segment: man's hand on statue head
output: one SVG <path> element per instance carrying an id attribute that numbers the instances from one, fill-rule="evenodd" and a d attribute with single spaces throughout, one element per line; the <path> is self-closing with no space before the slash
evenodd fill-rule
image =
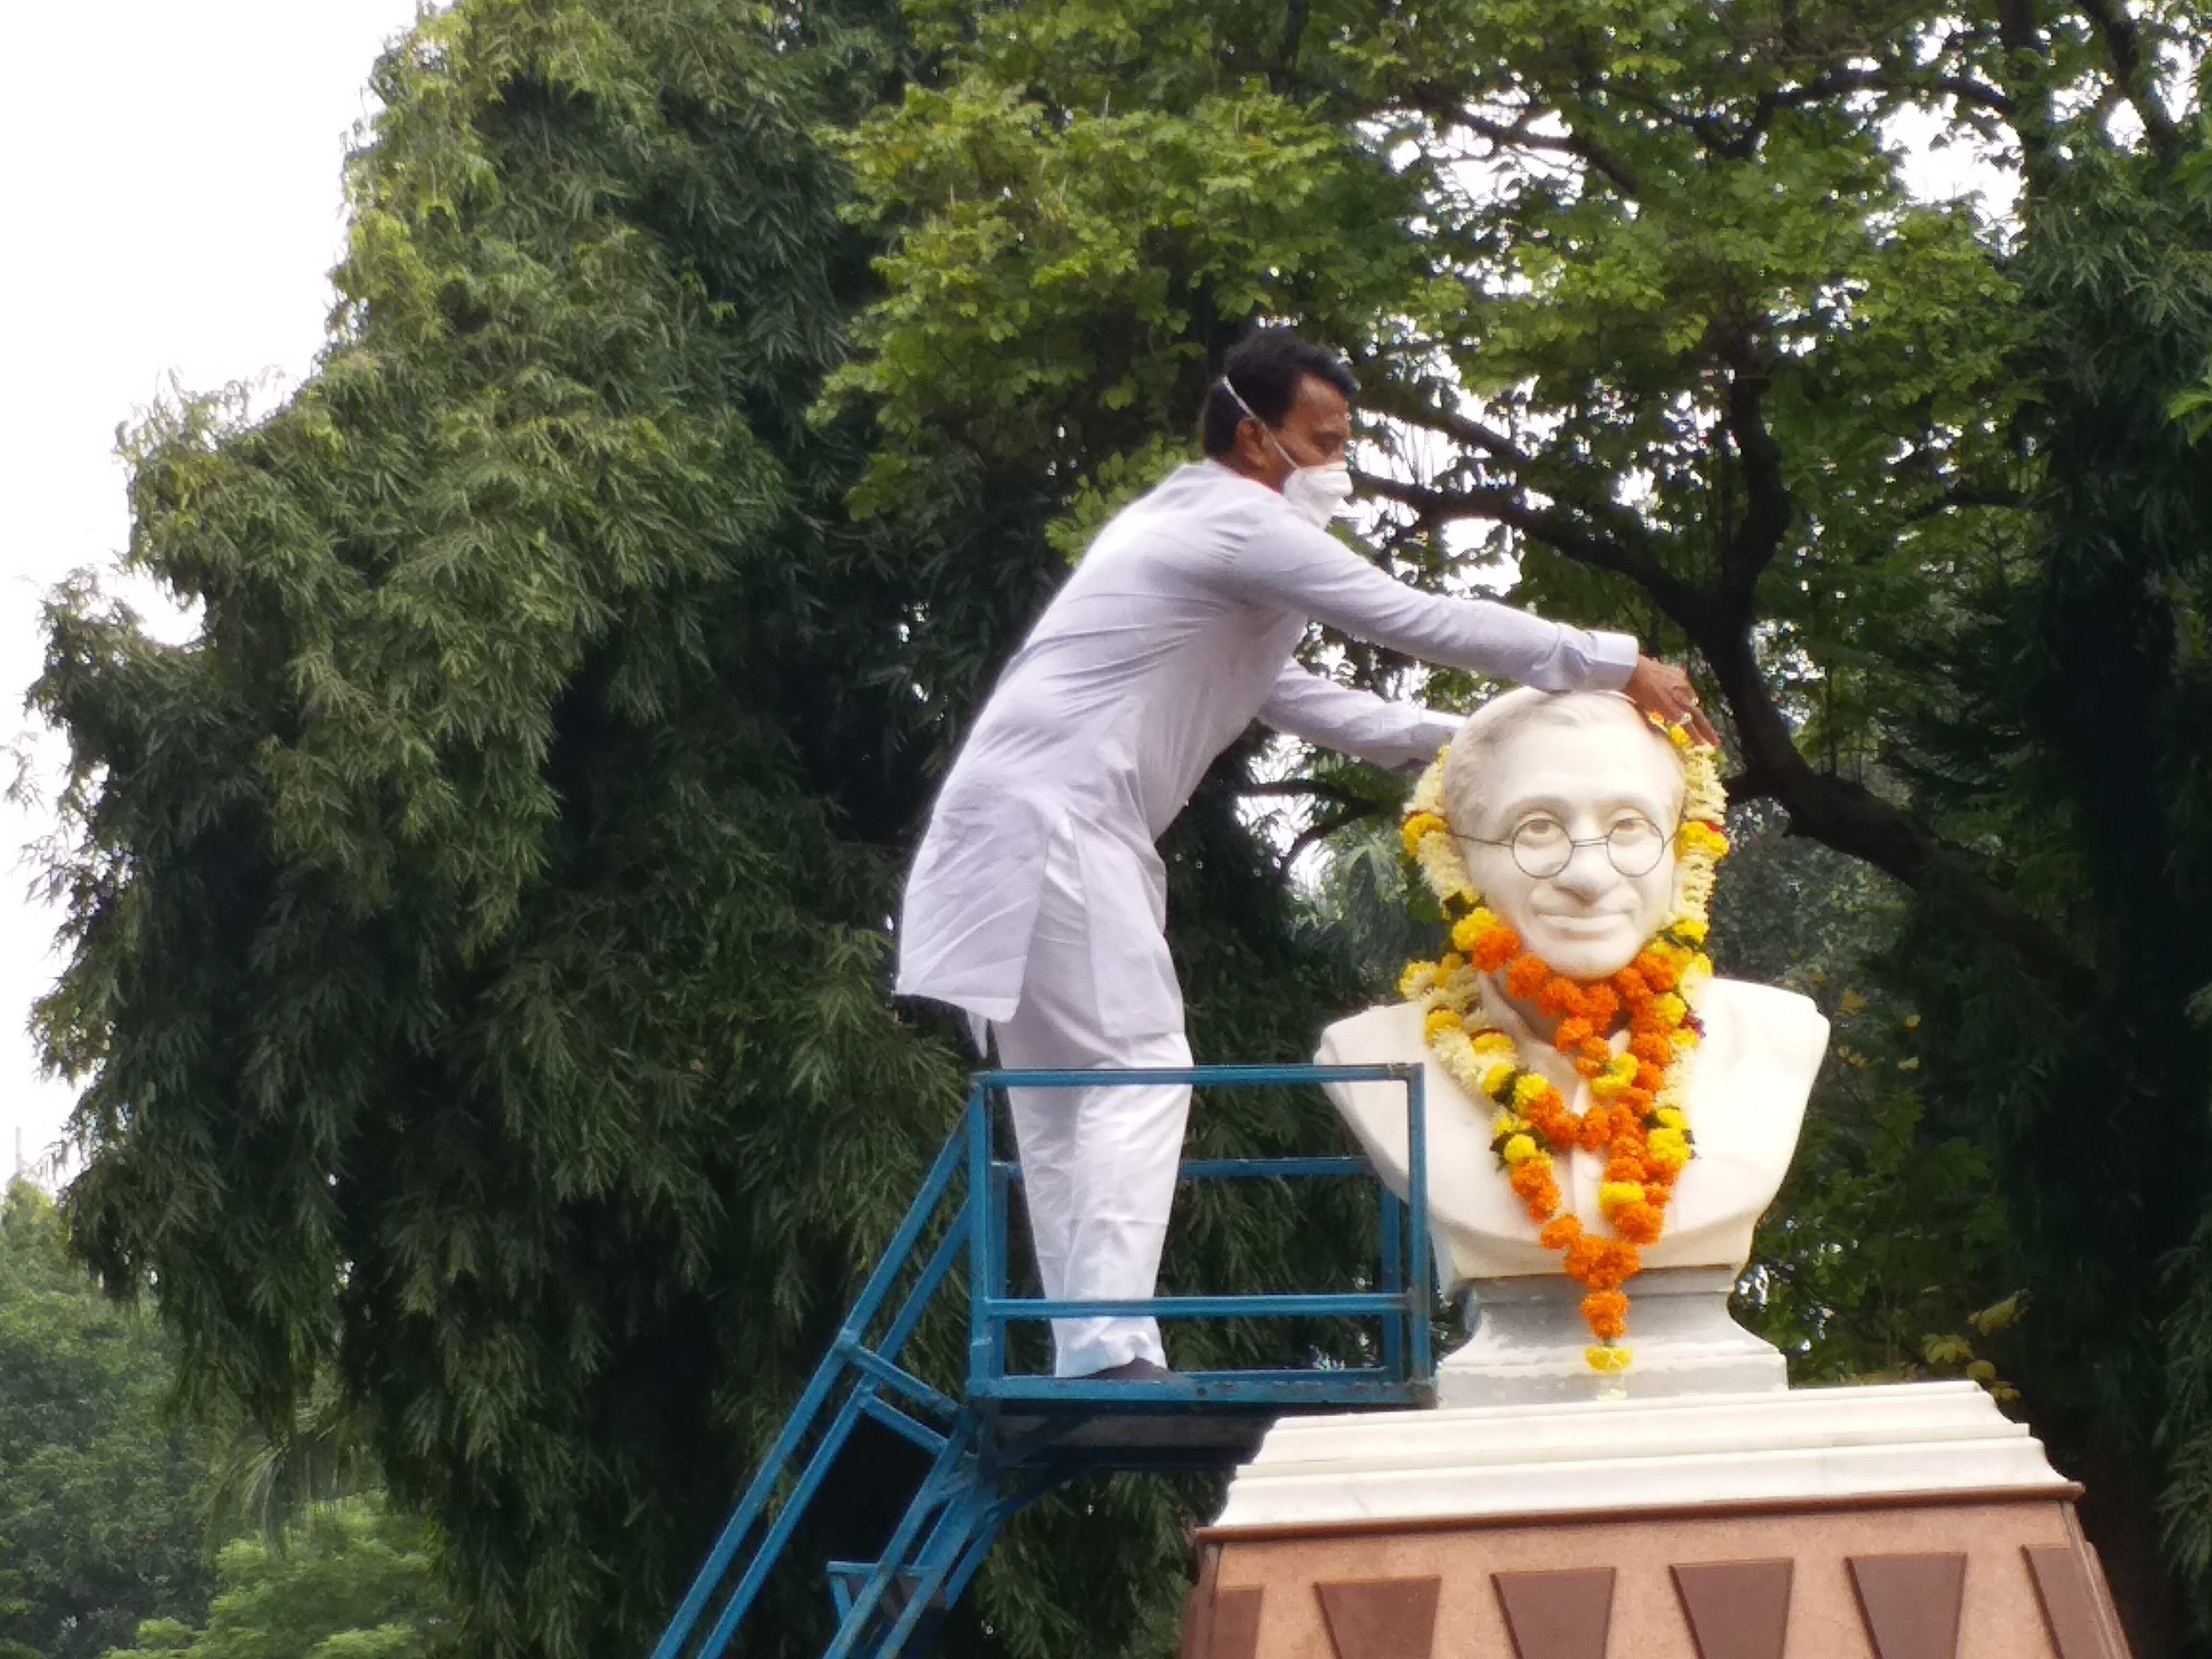
<path id="1" fill-rule="evenodd" d="M 1683 724 L 1698 742 L 1717 744 L 1718 734 L 1700 708 L 1698 696 L 1686 672 L 1649 657 L 1640 656 L 1622 692 L 1640 709 L 1669 725 Z"/>

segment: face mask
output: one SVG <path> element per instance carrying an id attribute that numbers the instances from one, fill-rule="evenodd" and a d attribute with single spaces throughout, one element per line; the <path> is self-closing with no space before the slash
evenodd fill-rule
<path id="1" fill-rule="evenodd" d="M 1302 467 L 1285 449 L 1272 428 L 1254 411 L 1224 375 L 1219 382 L 1245 416 L 1261 422 L 1279 455 L 1293 469 L 1280 488 L 1288 504 L 1318 526 L 1324 527 L 1342 512 L 1355 492 L 1347 463 L 1340 462 Z"/>
<path id="2" fill-rule="evenodd" d="M 1352 497 L 1354 488 L 1346 463 L 1341 463 L 1296 468 L 1283 483 L 1282 492 L 1287 502 L 1316 525 L 1324 527 L 1343 511 Z"/>

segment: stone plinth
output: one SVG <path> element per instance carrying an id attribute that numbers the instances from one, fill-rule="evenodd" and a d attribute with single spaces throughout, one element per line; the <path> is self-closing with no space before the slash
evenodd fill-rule
<path id="1" fill-rule="evenodd" d="M 1675 1267 L 1642 1272 L 1632 1282 L 1635 1361 L 1626 1373 L 1604 1376 L 1592 1370 L 1584 1358 L 1590 1334 L 1579 1308 L 1580 1287 L 1556 1274 L 1473 1280 L 1464 1288 L 1468 1340 L 1442 1360 L 1436 1377 L 1438 1404 L 1447 1407 L 1547 1404 L 1592 1399 L 1642 1400 L 1675 1395 L 1782 1392 L 1787 1389 L 1786 1363 L 1779 1351 L 1736 1324 L 1727 1306 L 1736 1275 L 1727 1267 Z"/>
<path id="2" fill-rule="evenodd" d="M 2058 1478 L 2027 1430 L 2003 1419 L 1979 1389 L 1962 1382 L 1295 1419 L 1279 1424 L 1233 1483 L 1220 1521 L 1201 1535 L 1201 1575 L 1185 1633 L 1184 1659 L 2127 1659 L 2100 1570 L 2073 1517 L 2075 1487 Z"/>

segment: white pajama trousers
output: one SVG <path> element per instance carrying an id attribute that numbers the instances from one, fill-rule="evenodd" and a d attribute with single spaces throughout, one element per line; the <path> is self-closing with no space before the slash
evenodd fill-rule
<path id="1" fill-rule="evenodd" d="M 1064 828 L 1053 839 L 1019 1004 L 1011 1019 L 992 1024 L 1001 1065 L 1016 1069 L 1174 1068 L 1190 1065 L 1181 1000 L 1164 939 L 1164 875 L 1152 848 Z M 1191 1091 L 1180 1085 L 1016 1090 L 1008 1091 L 1033 1243 L 1045 1296 L 1057 1299 L 1143 1298 L 1152 1295 L 1176 1180 Z M 1053 1321 L 1055 1374 L 1079 1376 L 1140 1358 L 1166 1364 L 1158 1323 L 1150 1318 L 1102 1317 Z"/>

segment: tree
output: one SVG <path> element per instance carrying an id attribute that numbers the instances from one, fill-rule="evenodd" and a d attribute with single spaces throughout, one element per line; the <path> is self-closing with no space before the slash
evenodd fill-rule
<path id="1" fill-rule="evenodd" d="M 884 918 L 957 720 L 1062 566 L 1042 532 L 1050 487 L 982 479 L 959 515 L 854 526 L 842 507 L 866 455 L 865 416 L 811 417 L 852 313 L 877 289 L 823 125 L 854 122 L 905 61 L 889 9 L 690 0 L 466 0 L 424 21 L 377 68 L 381 115 L 350 170 L 351 228 L 331 340 L 310 382 L 264 419 L 220 397 L 162 410 L 131 441 L 134 564 L 204 611 L 198 640 L 164 647 L 87 588 L 57 601 L 40 704 L 72 744 L 71 966 L 42 1014 L 56 1063 L 88 1081 L 78 1121 L 88 1160 L 68 1200 L 76 1241 L 115 1285 L 155 1285 L 190 1405 L 254 1422 L 283 1449 L 327 1403 L 374 1453 L 398 1502 L 434 1521 L 472 1650 L 559 1658 L 644 1650 L 953 1121 L 967 1060 L 951 1023 L 890 1007 Z M 1355 988 L 1297 928 L 1297 913 L 1218 784 L 1190 815 L 1173 850 L 1181 951 L 1202 1049 L 1293 1058 Z M 1103 1653 L 1173 1617 L 1190 1496 L 1125 1482 L 1027 1518 L 948 1639 L 954 1650 Z M 1302 1213 L 1225 1200 L 1194 1210 L 1171 1273 L 1221 1284 L 1341 1265 L 1359 1231 L 1346 1200 Z M 866 1553 L 906 1500 L 899 1451 L 869 1444 L 842 1468 L 799 1557 Z M 1311 1143 L 1325 1109 L 1233 1101 L 1206 1114 L 1202 1139 L 1219 1150 Z M 751 1651 L 805 1648 L 828 1611 L 816 1580 L 778 1581 Z M 1328 1332 L 1220 1336 L 1213 1353 L 1290 1360 Z M 922 1334 L 941 1362 L 960 1352 L 951 1324 Z"/>
<path id="2" fill-rule="evenodd" d="M 201 1441 L 162 1414 L 173 1369 L 152 1320 L 112 1304 L 68 1254 L 54 1204 L 30 1182 L 16 1180 L 0 1203 L 0 1653 L 12 1646 L 36 1659 L 92 1659 L 149 1617 L 198 1615 L 210 1590 L 201 1540 L 208 1474 Z"/>
<path id="3" fill-rule="evenodd" d="M 1692 655 L 1727 707 L 1738 799 L 1778 805 L 1792 830 L 1881 872 L 1911 905 L 1893 971 L 1928 1068 L 1918 1099 L 1860 1093 L 1868 1112 L 1917 1115 L 1899 1170 L 1954 1146 L 1996 1173 L 2035 1309 L 2001 1344 L 2034 1422 L 2095 1494 L 2089 1513 L 2142 1652 L 2211 1639 L 2212 1324 L 2197 1291 L 2208 1224 L 2202 1036 L 2186 1008 L 2212 970 L 2202 893 L 2206 465 L 2168 412 L 2202 418 L 2204 129 L 2172 113 L 2203 106 L 2207 19 L 2187 4 L 1990 6 L 1609 3 L 1573 10 L 1500 0 L 1408 8 L 1040 1 L 988 10 L 947 2 L 920 14 L 945 70 L 856 134 L 854 162 L 894 247 L 841 389 L 882 410 L 866 502 L 913 514 L 946 477 L 987 466 L 1108 486 L 1060 490 L 1064 537 L 1149 474 L 1190 422 L 1224 341 L 1255 318 L 1289 319 L 1352 349 L 1378 416 L 1370 487 L 1395 505 L 1384 556 L 1403 577 L 1446 584 L 1517 574 L 1521 598 Z M 1899 157 L 1905 121 L 2012 169 L 2023 187 L 2015 218 L 1914 199 Z M 1335 641 L 1334 659 L 1368 684 L 1406 685 L 1406 665 Z"/>
<path id="4" fill-rule="evenodd" d="M 227 1544 L 217 1557 L 216 1590 L 203 1631 L 175 1620 L 150 1620 L 140 1626 L 132 1648 L 111 1650 L 103 1659 L 426 1659 L 447 1650 L 453 1617 L 435 1575 L 434 1541 L 421 1522 L 398 1514 L 374 1497 L 353 1497 L 313 1510 L 276 1541 L 252 1534 Z"/>

